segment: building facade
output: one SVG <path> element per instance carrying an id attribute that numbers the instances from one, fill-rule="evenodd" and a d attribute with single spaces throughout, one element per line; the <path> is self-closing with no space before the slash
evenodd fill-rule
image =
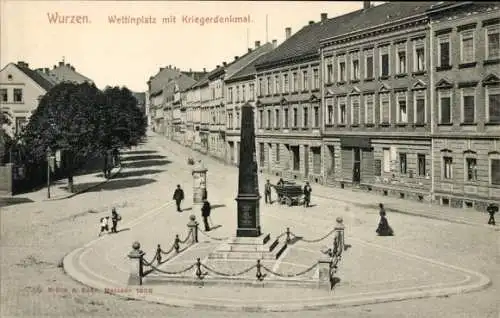
<path id="1" fill-rule="evenodd" d="M 368 8 L 349 15 L 349 21 L 340 18 L 332 23 L 343 24 L 334 30 L 334 35 L 321 41 L 321 56 L 323 76 L 323 113 L 324 117 L 323 146 L 323 173 L 326 183 L 341 187 L 354 186 L 404 198 L 408 197 L 430 201 L 431 181 L 431 164 L 430 107 L 428 90 L 430 69 L 428 19 L 425 12 L 429 7 L 429 3 L 416 2 L 407 4 L 393 3 Z M 359 30 L 343 33 L 355 25 L 363 25 Z"/>
<path id="2" fill-rule="evenodd" d="M 490 2 L 460 2 L 433 7 L 428 13 L 430 18 L 433 85 L 431 103 L 435 106 L 432 115 L 433 122 L 432 149 L 434 176 L 434 186 L 433 193 L 438 203 L 458 207 L 474 207 L 482 210 L 490 202 L 500 202 L 500 13 L 498 3 Z"/>

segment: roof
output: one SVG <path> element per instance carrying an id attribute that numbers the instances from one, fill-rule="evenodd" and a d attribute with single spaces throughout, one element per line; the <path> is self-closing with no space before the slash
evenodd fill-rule
<path id="1" fill-rule="evenodd" d="M 39 73 L 27 67 L 12 63 L 14 65 L 25 74 L 34 81 L 45 90 L 48 91 L 53 87 L 55 86 L 55 84 L 47 79 Z"/>
<path id="2" fill-rule="evenodd" d="M 291 62 L 299 57 L 315 56 L 319 55 L 320 44 L 320 40 L 349 33 L 355 30 L 360 30 L 376 26 L 393 21 L 425 13 L 425 11 L 437 2 L 415 2 L 406 1 L 402 2 L 390 2 L 366 9 L 362 9 L 343 15 L 305 26 L 300 30 L 267 55 L 256 67 L 258 68 L 265 68 L 279 62 L 289 61 Z"/>
<path id="3" fill-rule="evenodd" d="M 259 57 L 236 73 L 231 77 L 227 79 L 228 82 L 232 82 L 241 79 L 245 78 L 254 74 L 256 74 L 256 64 L 257 64 L 264 60 L 265 57 L 267 53 L 263 53 L 263 54 L 259 56 Z"/>
<path id="4" fill-rule="evenodd" d="M 60 61 L 59 65 L 50 70 L 50 73 L 54 74 L 57 81 L 60 82 L 68 81 L 80 83 L 87 82 L 93 82 L 91 79 L 83 75 L 75 70 L 74 67 L 69 64 L 64 64 Z"/>

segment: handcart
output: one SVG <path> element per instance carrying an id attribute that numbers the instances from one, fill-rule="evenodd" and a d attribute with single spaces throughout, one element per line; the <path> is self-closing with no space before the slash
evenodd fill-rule
<path id="1" fill-rule="evenodd" d="M 295 205 L 299 205 L 304 204 L 304 197 L 302 187 L 292 182 L 286 182 L 282 185 L 273 185 L 278 195 L 278 200 L 280 204 L 285 204 L 289 206 Z"/>

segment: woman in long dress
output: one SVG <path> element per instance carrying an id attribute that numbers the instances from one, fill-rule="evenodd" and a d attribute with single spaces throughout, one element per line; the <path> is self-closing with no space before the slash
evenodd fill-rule
<path id="1" fill-rule="evenodd" d="M 380 210 L 379 215 L 380 213 L 380 219 L 376 233 L 380 236 L 390 236 L 394 235 L 394 233 L 392 229 L 389 225 L 387 220 L 386 215 L 385 209 L 382 203 L 379 204 Z"/>

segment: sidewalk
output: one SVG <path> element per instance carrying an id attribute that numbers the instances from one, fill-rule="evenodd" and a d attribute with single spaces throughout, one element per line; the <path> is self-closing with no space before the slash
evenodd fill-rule
<path id="1" fill-rule="evenodd" d="M 498 230 L 500 229 L 487 224 L 488 214 L 472 209 L 464 209 L 454 208 L 428 203 L 424 203 L 375 194 L 360 190 L 342 189 L 335 187 L 329 187 L 319 184 L 312 184 L 312 202 L 314 205 L 314 197 L 321 197 L 341 202 L 349 203 L 364 208 L 379 210 L 378 204 L 383 203 L 387 212 L 393 212 L 447 221 L 483 227 Z M 220 160 L 198 152 L 174 142 L 165 140 L 171 145 L 180 149 L 184 149 L 185 153 L 195 153 L 198 160 L 202 158 L 210 173 L 218 173 L 222 173 L 229 168 L 237 170 L 238 168 L 229 164 L 225 164 Z M 272 184 L 278 178 L 275 176 L 264 172 L 258 175 L 260 182 L 269 178 Z"/>

